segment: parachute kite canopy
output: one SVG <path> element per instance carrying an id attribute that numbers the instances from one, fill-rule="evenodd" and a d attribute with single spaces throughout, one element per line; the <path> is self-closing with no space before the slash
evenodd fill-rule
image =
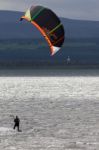
<path id="1" fill-rule="evenodd" d="M 50 47 L 51 51 L 51 55 L 53 55 L 58 51 L 59 51 L 64 41 L 64 30 L 63 26 L 61 22 L 54 12 L 53 12 L 49 9 L 42 6 L 32 6 L 31 8 L 27 10 L 24 16 L 22 16 L 20 20 L 23 20 L 24 19 L 30 22 L 34 25 L 35 25 L 38 30 L 40 31 L 47 41 Z"/>

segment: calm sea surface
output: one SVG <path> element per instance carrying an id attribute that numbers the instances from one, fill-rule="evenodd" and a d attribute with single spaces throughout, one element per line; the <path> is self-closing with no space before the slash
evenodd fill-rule
<path id="1" fill-rule="evenodd" d="M 79 70 L 46 70 L 0 70 L 0 150 L 72 150 L 70 149 L 79 150 L 98 150 L 99 148 L 99 71 L 94 69 L 92 70 L 83 70 L 85 69 Z M 13 116 L 19 115 L 21 122 L 20 127 L 22 130 L 22 132 L 13 131 Z"/>

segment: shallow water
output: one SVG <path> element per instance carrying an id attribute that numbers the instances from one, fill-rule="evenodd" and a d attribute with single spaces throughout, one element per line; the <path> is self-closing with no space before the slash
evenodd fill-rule
<path id="1" fill-rule="evenodd" d="M 45 75 L 40 76 L 40 71 L 39 75 L 29 76 L 26 75 L 22 76 L 1 76 L 0 79 L 0 150 L 72 150 L 70 149 L 79 150 L 98 150 L 99 148 L 99 78 L 98 74 L 94 76 L 95 75 L 85 75 L 80 74 L 79 76 L 74 72 L 75 75 L 69 76 L 70 75 L 64 76 L 54 76 L 52 72 L 51 76 L 43 76 Z M 22 132 L 13 131 L 13 115 L 18 115 L 21 120 L 21 126 Z"/>

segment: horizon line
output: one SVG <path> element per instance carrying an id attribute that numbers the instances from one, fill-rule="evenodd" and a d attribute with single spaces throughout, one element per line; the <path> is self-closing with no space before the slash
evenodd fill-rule
<path id="1" fill-rule="evenodd" d="M 74 18 L 70 18 L 64 17 L 57 15 L 59 18 L 62 18 L 70 20 L 82 21 L 86 21 L 89 22 L 87 21 L 95 22 L 99 22 L 99 20 L 84 19 Z M 14 12 L 25 13 L 25 11 L 15 10 L 10 10 L 0 9 L 0 13 L 1 11 L 8 12 Z"/>

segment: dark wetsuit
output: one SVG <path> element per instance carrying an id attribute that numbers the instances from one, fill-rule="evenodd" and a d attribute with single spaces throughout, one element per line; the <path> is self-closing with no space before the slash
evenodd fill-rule
<path id="1" fill-rule="evenodd" d="M 15 123 L 13 128 L 14 130 L 17 126 L 17 130 L 20 131 L 19 128 L 20 120 L 16 115 L 16 118 L 14 120 Z"/>

